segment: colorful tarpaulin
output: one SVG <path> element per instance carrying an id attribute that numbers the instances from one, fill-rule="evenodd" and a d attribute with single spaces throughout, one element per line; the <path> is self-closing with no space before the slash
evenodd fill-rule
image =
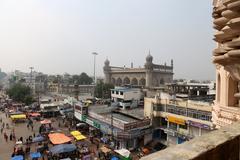
<path id="1" fill-rule="evenodd" d="M 77 140 L 82 140 L 88 138 L 83 135 L 78 135 L 73 137 Z"/>
<path id="2" fill-rule="evenodd" d="M 81 135 L 81 132 L 80 132 L 76 130 L 77 131 L 72 131 L 71 134 L 72 135 L 74 136 Z"/>
<path id="3" fill-rule="evenodd" d="M 24 159 L 22 155 L 17 155 L 19 156 L 15 156 L 10 159 L 12 160 L 23 160 Z"/>
<path id="4" fill-rule="evenodd" d="M 116 150 L 115 151 L 115 152 L 126 158 L 128 158 L 130 156 L 131 152 L 129 150 L 122 148 L 124 149 Z"/>
<path id="5" fill-rule="evenodd" d="M 30 156 L 32 159 L 35 158 L 40 158 L 41 157 L 41 153 L 39 152 L 34 152 L 36 153 L 31 153 Z"/>
<path id="6" fill-rule="evenodd" d="M 26 115 L 24 114 L 17 114 L 19 115 L 14 115 L 10 116 L 12 120 L 13 119 L 26 119 Z"/>
<path id="7" fill-rule="evenodd" d="M 65 134 L 61 133 L 53 133 L 48 135 L 50 140 L 52 143 L 53 144 L 63 144 L 71 141 L 71 138 L 67 137 Z"/>
<path id="8" fill-rule="evenodd" d="M 46 139 L 42 136 L 36 136 L 38 137 L 34 137 L 32 141 L 32 142 L 36 143 L 37 142 L 41 142 L 45 140 Z"/>
<path id="9" fill-rule="evenodd" d="M 39 122 L 42 124 L 48 124 L 52 123 L 51 120 L 45 119 L 44 120 Z"/>
<path id="10" fill-rule="evenodd" d="M 72 130 L 71 135 L 73 135 L 76 140 L 82 140 L 87 138 L 85 136 L 80 133 L 82 132 L 80 132 L 76 130 L 77 131 L 73 131 Z"/>
<path id="11" fill-rule="evenodd" d="M 62 145 L 57 145 L 51 148 L 50 147 L 50 152 L 53 154 L 65 153 L 74 151 L 75 149 L 76 151 L 76 146 L 73 144 L 60 144 Z"/>
<path id="12" fill-rule="evenodd" d="M 39 113 L 29 113 L 29 115 L 33 117 L 38 117 L 42 115 Z"/>

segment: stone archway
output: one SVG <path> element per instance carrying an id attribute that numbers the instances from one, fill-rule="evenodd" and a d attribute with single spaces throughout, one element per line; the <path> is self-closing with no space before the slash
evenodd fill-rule
<path id="1" fill-rule="evenodd" d="M 231 76 L 229 74 L 228 79 L 228 106 L 238 106 L 238 100 L 235 96 L 235 95 L 238 91 L 238 82 L 233 80 Z"/>
<path id="2" fill-rule="evenodd" d="M 138 85 L 138 80 L 135 78 L 134 77 L 131 81 L 131 85 Z"/>
<path id="3" fill-rule="evenodd" d="M 122 79 L 120 78 L 118 78 L 116 82 L 117 87 L 118 86 L 121 86 L 122 84 Z"/>
<path id="4" fill-rule="evenodd" d="M 123 81 L 123 84 L 130 84 L 130 79 L 127 77 L 125 77 Z"/>
<path id="5" fill-rule="evenodd" d="M 111 83 L 115 85 L 116 81 L 115 78 L 112 78 L 111 81 Z"/>
<path id="6" fill-rule="evenodd" d="M 146 80 L 147 79 L 144 78 L 140 79 L 139 84 L 139 85 L 144 86 L 146 85 Z"/>

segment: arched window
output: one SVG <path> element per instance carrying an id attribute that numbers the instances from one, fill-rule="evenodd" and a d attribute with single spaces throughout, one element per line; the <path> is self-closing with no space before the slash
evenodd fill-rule
<path id="1" fill-rule="evenodd" d="M 117 86 L 121 86 L 122 84 L 122 79 L 120 78 L 118 78 L 116 84 Z"/>
<path id="2" fill-rule="evenodd" d="M 130 84 L 130 80 L 127 76 L 126 78 L 125 76 L 124 81 L 123 83 L 126 84 Z"/>
<path id="3" fill-rule="evenodd" d="M 138 80 L 135 78 L 133 78 L 131 82 L 132 85 L 138 85 Z"/>
<path id="4" fill-rule="evenodd" d="M 115 85 L 116 81 L 115 78 L 112 78 L 111 81 L 111 83 Z"/>

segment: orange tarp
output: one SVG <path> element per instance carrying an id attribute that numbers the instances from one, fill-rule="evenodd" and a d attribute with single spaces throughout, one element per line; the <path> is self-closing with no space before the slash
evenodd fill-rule
<path id="1" fill-rule="evenodd" d="M 53 133 L 48 135 L 50 140 L 53 144 L 63 144 L 71 141 L 71 138 L 67 137 L 65 134 L 61 133 Z"/>

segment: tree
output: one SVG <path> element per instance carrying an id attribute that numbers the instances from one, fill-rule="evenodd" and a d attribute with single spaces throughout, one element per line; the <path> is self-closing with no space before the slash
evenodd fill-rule
<path id="1" fill-rule="evenodd" d="M 69 82 L 69 84 L 83 85 L 87 85 L 92 84 L 93 80 L 92 78 L 87 75 L 87 74 L 83 72 L 83 73 L 80 74 L 82 75 L 73 75 L 72 78 L 70 78 L 68 82 Z"/>
<path id="2" fill-rule="evenodd" d="M 33 97 L 31 93 L 31 88 L 20 83 L 16 83 L 7 90 L 7 95 L 8 93 L 9 97 L 15 101 L 21 102 L 26 104 L 27 105 L 31 104 L 33 101 Z"/>
<path id="3" fill-rule="evenodd" d="M 104 98 L 106 99 L 111 97 L 111 90 L 109 90 L 114 88 L 114 85 L 113 84 L 109 84 L 101 82 L 96 85 L 95 93 L 96 97 L 100 98 Z"/>

